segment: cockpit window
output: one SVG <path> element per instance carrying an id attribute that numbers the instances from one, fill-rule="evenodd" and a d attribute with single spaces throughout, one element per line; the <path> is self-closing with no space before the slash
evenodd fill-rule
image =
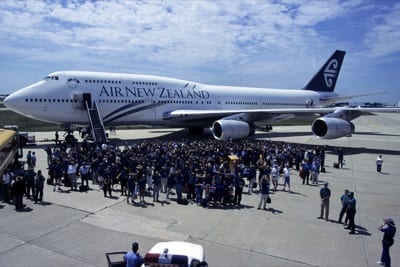
<path id="1" fill-rule="evenodd" d="M 47 76 L 43 79 L 46 80 L 51 80 L 49 79 L 54 80 L 59 80 L 59 76 Z"/>

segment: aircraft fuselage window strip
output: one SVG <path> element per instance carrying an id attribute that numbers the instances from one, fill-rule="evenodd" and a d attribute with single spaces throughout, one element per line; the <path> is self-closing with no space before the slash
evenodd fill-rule
<path id="1" fill-rule="evenodd" d="M 46 102 L 50 103 L 55 102 L 69 102 L 73 102 L 77 103 L 77 99 L 25 99 L 25 102 Z M 145 100 L 118 100 L 100 99 L 99 102 L 102 103 L 145 103 Z M 153 103 L 170 104 L 194 104 L 194 102 L 192 101 L 170 100 L 153 100 Z M 275 105 L 298 106 L 304 106 L 304 104 L 292 103 L 267 102 L 265 102 L 261 104 L 264 105 Z M 242 102 L 230 101 L 226 101 L 225 104 L 230 105 L 258 105 L 258 103 L 256 102 Z M 212 101 L 206 101 L 206 104 L 212 104 Z M 195 104 L 199 104 L 200 102 L 195 100 Z M 204 101 L 201 101 L 201 104 L 204 104 Z M 217 104 L 221 104 L 220 100 Z"/>
<path id="2" fill-rule="evenodd" d="M 101 83 L 122 84 L 122 81 L 108 80 L 101 80 L 93 79 L 89 79 L 84 81 L 87 83 Z M 145 85 L 156 86 L 159 84 L 156 82 L 152 82 L 136 81 L 132 81 L 132 84 L 137 85 Z"/>
<path id="3" fill-rule="evenodd" d="M 60 102 L 64 102 L 68 103 L 69 102 L 74 103 L 72 102 L 77 103 L 77 100 L 75 99 L 38 99 L 34 98 L 36 99 L 25 99 L 25 102 L 46 102 L 50 103 L 54 102 L 55 104 L 55 102 L 59 103 Z"/>

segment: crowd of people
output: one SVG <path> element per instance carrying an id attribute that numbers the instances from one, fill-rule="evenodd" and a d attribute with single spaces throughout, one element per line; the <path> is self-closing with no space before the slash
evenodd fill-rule
<path id="1" fill-rule="evenodd" d="M 26 163 L 13 169 L 6 169 L 2 175 L 1 198 L 6 202 L 14 201 L 17 210 L 24 208 L 23 197 L 33 199 L 35 203 L 43 201 L 43 189 L 46 182 L 56 191 L 68 187 L 72 190 L 85 191 L 90 189 L 89 185 L 99 187 L 106 197 L 112 197 L 116 192 L 126 197 L 127 203 L 138 205 L 146 205 L 145 199 L 150 197 L 154 202 L 167 201 L 173 193 L 177 202 L 181 204 L 192 202 L 205 207 L 210 205 L 221 206 L 229 205 L 240 207 L 244 188 L 248 186 L 247 193 L 252 194 L 255 190 L 261 194 L 258 209 L 265 208 L 270 201 L 270 190 L 277 191 L 279 186 L 283 184 L 282 191 L 291 192 L 290 181 L 292 171 L 296 170 L 303 184 L 319 184 L 319 173 L 324 171 L 325 159 L 324 147 L 317 146 L 311 147 L 283 142 L 274 142 L 263 140 L 218 141 L 210 140 L 153 141 L 121 146 L 110 144 L 90 143 L 85 141 L 71 145 L 63 142 L 58 142 L 54 145 L 45 147 L 47 158 L 47 179 L 40 169 L 35 172 L 37 160 L 35 152 L 28 151 L 26 155 Z M 351 234 L 355 233 L 354 215 L 356 211 L 354 193 L 346 189 L 340 199 L 342 206 L 337 223 L 341 223 L 346 213 L 345 223 Z M 321 205 L 321 213 L 319 218 L 329 219 L 329 201 L 331 194 L 328 183 L 324 181 L 324 186 L 320 189 Z M 391 262 L 387 252 L 390 245 L 385 244 L 381 262 Z M 338 155 L 339 166 L 344 167 L 343 150 L 339 148 Z M 382 155 L 377 158 L 377 171 L 381 173 Z M 379 229 L 385 232 L 393 223 Z M 281 179 L 284 183 L 277 183 Z"/>
<path id="2" fill-rule="evenodd" d="M 111 197 L 117 192 L 122 196 L 126 196 L 127 202 L 142 205 L 146 204 L 145 199 L 150 196 L 156 202 L 168 200 L 173 193 L 178 203 L 184 204 L 190 201 L 202 206 L 215 205 L 223 206 L 230 205 L 240 207 L 245 185 L 249 195 L 255 190 L 269 193 L 269 184 L 272 183 L 272 190 L 278 190 L 278 180 L 283 179 L 283 190 L 291 191 L 290 184 L 291 169 L 299 170 L 304 182 L 309 182 L 309 176 L 314 183 L 318 183 L 318 175 L 325 159 L 325 150 L 321 147 L 309 148 L 302 146 L 281 142 L 246 140 L 236 141 L 198 140 L 183 140 L 179 141 L 157 141 L 136 143 L 128 146 L 83 142 L 71 145 L 61 142 L 45 147 L 48 169 L 36 171 L 36 157 L 35 152 L 28 151 L 26 157 L 26 167 L 7 171 L 11 181 L 21 180 L 21 189 L 15 188 L 9 192 L 19 196 L 22 190 L 27 198 L 33 197 L 36 201 L 43 201 L 43 171 L 47 172 L 47 184 L 51 185 L 55 191 L 68 187 L 70 190 L 83 191 L 90 189 L 89 182 L 101 189 L 105 197 Z M 268 192 L 265 186 L 268 183 Z M 264 190 L 262 185 L 264 180 Z"/>

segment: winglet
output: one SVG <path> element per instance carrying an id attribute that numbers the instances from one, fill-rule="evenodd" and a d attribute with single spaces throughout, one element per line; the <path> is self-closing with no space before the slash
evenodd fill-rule
<path id="1" fill-rule="evenodd" d="M 336 50 L 332 55 L 315 75 L 311 79 L 303 88 L 305 90 L 319 91 L 326 92 L 333 92 L 337 81 L 343 60 L 345 55 L 345 51 Z"/>

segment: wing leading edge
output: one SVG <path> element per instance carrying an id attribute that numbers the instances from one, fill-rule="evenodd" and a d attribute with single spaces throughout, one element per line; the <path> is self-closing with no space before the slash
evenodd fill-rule
<path id="1" fill-rule="evenodd" d="M 362 115 L 375 115 L 375 113 L 387 113 L 400 112 L 400 108 L 363 108 L 357 107 L 353 108 L 347 107 L 329 107 L 325 108 L 302 108 L 280 109 L 260 109 L 226 110 L 193 110 L 187 109 L 179 110 L 175 110 L 164 114 L 163 120 L 170 120 L 182 122 L 186 122 L 202 120 L 211 122 L 208 124 L 211 125 L 215 120 L 222 119 L 238 119 L 250 123 L 279 121 L 295 117 L 301 117 L 309 115 L 322 116 L 329 114 L 340 114 L 340 117 L 345 120 L 350 121 Z"/>

